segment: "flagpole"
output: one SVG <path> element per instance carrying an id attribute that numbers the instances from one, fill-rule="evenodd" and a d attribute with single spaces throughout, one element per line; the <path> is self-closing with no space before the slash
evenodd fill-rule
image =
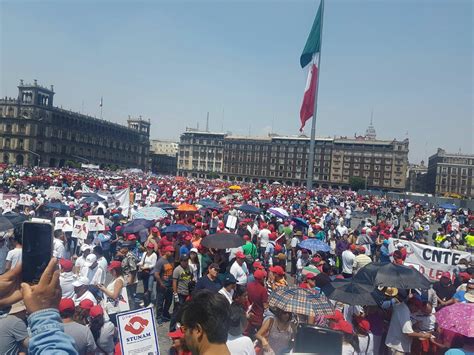
<path id="1" fill-rule="evenodd" d="M 315 137 L 315 132 L 317 109 L 317 101 L 319 92 L 320 70 L 320 65 L 322 53 L 322 35 L 323 31 L 324 9 L 324 0 L 321 0 L 321 23 L 320 40 L 320 44 L 317 69 L 318 69 L 318 75 L 317 79 L 315 96 L 314 101 L 314 107 L 311 128 L 310 144 L 307 168 L 307 180 L 306 182 L 307 190 L 312 190 L 313 186 L 314 163 Z"/>

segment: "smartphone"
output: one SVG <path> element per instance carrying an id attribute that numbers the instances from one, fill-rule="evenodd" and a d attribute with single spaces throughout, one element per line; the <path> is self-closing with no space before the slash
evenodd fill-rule
<path id="1" fill-rule="evenodd" d="M 34 284 L 38 283 L 52 256 L 53 246 L 53 227 L 51 223 L 37 222 L 23 222 L 23 229 L 22 260 L 22 281 L 27 283 Z"/>

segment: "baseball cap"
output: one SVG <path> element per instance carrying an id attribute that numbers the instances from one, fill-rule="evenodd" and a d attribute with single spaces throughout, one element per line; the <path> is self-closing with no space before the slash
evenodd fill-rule
<path id="1" fill-rule="evenodd" d="M 333 331 L 334 330 L 338 330 L 348 334 L 353 334 L 353 329 L 352 325 L 348 322 L 344 320 L 340 320 L 332 326 Z"/>
<path id="2" fill-rule="evenodd" d="M 182 328 L 176 328 L 178 329 L 173 332 L 169 332 L 168 335 L 171 339 L 179 339 L 184 338 L 184 334 L 181 329 Z"/>
<path id="3" fill-rule="evenodd" d="M 441 278 L 446 278 L 451 279 L 450 273 L 448 272 L 444 272 L 441 274 Z"/>
<path id="4" fill-rule="evenodd" d="M 95 254 L 92 253 L 87 256 L 85 261 L 84 266 L 89 267 L 95 262 L 97 261 L 97 258 Z"/>
<path id="5" fill-rule="evenodd" d="M 73 264 L 71 260 L 66 259 L 62 258 L 63 259 L 60 259 L 59 263 L 61 267 L 61 269 L 65 271 L 65 272 L 69 272 L 72 271 L 73 267 Z"/>
<path id="6" fill-rule="evenodd" d="M 87 244 L 83 244 L 80 248 L 81 253 L 82 252 L 85 252 L 87 250 L 91 250 L 92 248 L 91 246 Z"/>
<path id="7" fill-rule="evenodd" d="M 364 253 L 366 252 L 366 248 L 363 246 L 359 246 L 358 249 L 359 252 Z"/>
<path id="8" fill-rule="evenodd" d="M 336 309 L 334 313 L 329 315 L 325 315 L 324 318 L 333 320 L 337 321 L 344 320 L 344 317 L 341 311 L 337 310 Z"/>
<path id="9" fill-rule="evenodd" d="M 194 247 L 190 249 L 190 252 L 194 252 L 194 253 L 198 254 L 198 249 Z"/>
<path id="10" fill-rule="evenodd" d="M 236 284 L 237 282 L 236 278 L 231 274 L 229 274 L 224 278 L 223 283 L 224 287 L 227 286 L 231 284 Z"/>
<path id="11" fill-rule="evenodd" d="M 317 276 L 315 274 L 311 273 L 307 273 L 306 275 L 306 279 L 313 279 Z"/>
<path id="12" fill-rule="evenodd" d="M 356 245 L 352 244 L 350 246 L 350 250 L 352 251 L 356 250 Z"/>
<path id="13" fill-rule="evenodd" d="M 246 235 L 244 235 L 243 238 L 243 240 L 248 241 L 250 241 L 250 236 Z"/>
<path id="14" fill-rule="evenodd" d="M 107 268 L 110 271 L 117 268 L 121 267 L 121 262 L 117 260 L 112 260 L 114 261 L 111 261 Z"/>
<path id="15" fill-rule="evenodd" d="M 72 284 L 73 287 L 88 286 L 90 283 L 89 279 L 87 277 L 81 276 L 77 278 Z"/>
<path id="16" fill-rule="evenodd" d="M 260 263 L 262 262 L 256 261 L 252 264 L 252 265 L 254 269 L 259 269 L 263 270 L 264 268 L 264 266 Z"/>
<path id="17" fill-rule="evenodd" d="M 192 236 L 189 234 L 187 234 L 184 238 L 184 240 L 189 241 L 193 240 L 192 239 Z"/>
<path id="18" fill-rule="evenodd" d="M 285 272 L 281 266 L 277 265 L 278 266 L 273 266 L 269 268 L 270 271 L 278 275 L 285 275 Z"/>
<path id="19" fill-rule="evenodd" d="M 157 233 L 159 231 L 157 227 L 152 227 L 151 230 L 152 233 Z"/>
<path id="20" fill-rule="evenodd" d="M 241 259 L 245 259 L 245 255 L 242 253 L 244 252 L 238 251 L 235 255 L 236 258 Z"/>
<path id="21" fill-rule="evenodd" d="M 137 239 L 135 235 L 133 234 L 131 234 L 127 236 L 127 240 L 130 241 L 135 241 Z"/>
<path id="22" fill-rule="evenodd" d="M 155 245 L 152 243 L 148 243 L 146 247 L 150 249 L 154 249 Z"/>
<path id="23" fill-rule="evenodd" d="M 59 312 L 62 312 L 68 310 L 73 310 L 75 309 L 75 305 L 73 300 L 70 298 L 64 298 L 60 300 L 58 308 Z"/>
<path id="24" fill-rule="evenodd" d="M 89 299 L 84 299 L 79 303 L 79 307 L 86 310 L 90 310 L 94 305 L 94 303 Z"/>
<path id="25" fill-rule="evenodd" d="M 104 314 L 103 308 L 99 305 L 94 305 L 90 310 L 89 315 L 92 319 L 93 318 L 100 316 Z"/>
<path id="26" fill-rule="evenodd" d="M 187 254 L 182 254 L 180 257 L 180 261 L 188 261 L 189 259 L 189 255 Z"/>
<path id="27" fill-rule="evenodd" d="M 175 249 L 174 248 L 172 245 L 167 245 L 169 246 L 165 246 L 163 250 L 165 252 L 174 252 Z"/>
<path id="28" fill-rule="evenodd" d="M 357 326 L 361 329 L 366 332 L 369 332 L 370 330 L 370 324 L 368 320 L 362 318 L 357 321 Z"/>
<path id="29" fill-rule="evenodd" d="M 253 273 L 255 279 L 260 280 L 264 280 L 267 275 L 267 274 L 264 270 L 258 269 L 254 272 L 254 275 Z"/>

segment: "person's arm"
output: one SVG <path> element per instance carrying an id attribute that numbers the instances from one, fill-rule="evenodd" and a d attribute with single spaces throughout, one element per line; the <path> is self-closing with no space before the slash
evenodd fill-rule
<path id="1" fill-rule="evenodd" d="M 270 351 L 271 349 L 266 336 L 269 332 L 273 325 L 274 319 L 272 318 L 268 318 L 270 319 L 265 320 L 260 328 L 256 334 L 256 339 L 261 343 L 263 348 L 267 351 Z"/>
<path id="2" fill-rule="evenodd" d="M 98 288 L 108 297 L 113 299 L 117 299 L 119 296 L 122 290 L 123 286 L 123 282 L 121 279 L 117 279 L 115 282 L 113 291 L 110 291 L 105 287 L 103 285 L 99 285 Z"/>
<path id="3" fill-rule="evenodd" d="M 161 263 L 160 265 L 158 260 L 156 267 L 155 265 L 155 269 L 154 276 L 160 287 L 164 288 L 164 283 L 162 279 L 161 278 L 160 274 L 162 266 Z"/>
<path id="4" fill-rule="evenodd" d="M 8 260 L 8 255 L 7 258 L 5 266 L 5 272 L 10 271 L 12 263 L 11 260 Z"/>

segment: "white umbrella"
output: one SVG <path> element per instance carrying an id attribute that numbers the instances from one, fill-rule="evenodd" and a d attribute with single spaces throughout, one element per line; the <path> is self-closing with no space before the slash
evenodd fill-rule
<path id="1" fill-rule="evenodd" d="M 283 208 L 275 207 L 273 208 L 268 209 L 268 212 L 273 214 L 278 217 L 284 218 L 288 218 L 289 217 L 289 213 L 285 210 Z"/>
<path id="2" fill-rule="evenodd" d="M 44 193 L 48 199 L 61 199 L 62 197 L 61 193 L 55 190 L 52 190 L 48 189 L 47 191 L 46 189 Z"/>

